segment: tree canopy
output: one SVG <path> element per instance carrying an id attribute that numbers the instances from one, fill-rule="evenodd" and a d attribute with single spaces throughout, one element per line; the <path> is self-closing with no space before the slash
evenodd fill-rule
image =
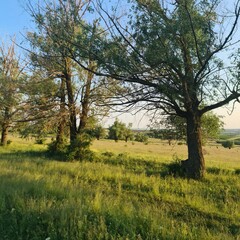
<path id="1" fill-rule="evenodd" d="M 111 37 L 103 45 L 99 60 L 103 67 L 101 74 L 109 75 L 125 84 L 126 92 L 122 95 L 121 104 L 132 105 L 141 102 L 142 108 L 149 110 L 160 111 L 165 114 L 178 116 L 184 118 L 187 122 L 186 126 L 188 150 L 188 160 L 182 163 L 188 177 L 201 178 L 205 171 L 205 164 L 202 152 L 201 123 L 202 116 L 207 112 L 227 104 L 231 101 L 237 100 L 240 96 L 240 84 L 239 77 L 234 76 L 224 63 L 220 54 L 233 46 L 234 42 L 233 36 L 236 31 L 240 11 L 239 0 L 234 4 L 232 12 L 221 12 L 220 1 L 213 1 L 183 0 L 170 3 L 166 1 L 142 1 L 130 1 L 131 9 L 129 16 L 125 23 L 119 19 L 114 12 L 109 12 L 101 5 L 101 12 L 107 26 L 111 29 L 110 33 Z"/>

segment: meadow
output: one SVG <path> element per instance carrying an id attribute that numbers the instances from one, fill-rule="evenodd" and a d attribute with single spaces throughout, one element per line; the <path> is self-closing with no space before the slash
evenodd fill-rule
<path id="1" fill-rule="evenodd" d="M 0 240 L 43 240 L 112 239 L 187 239 L 213 240 L 222 239 L 240 239 L 240 147 L 236 146 L 232 149 L 227 149 L 213 143 L 203 147 L 207 166 L 206 178 L 200 181 L 189 180 L 169 174 L 169 165 L 178 159 L 186 159 L 187 146 L 178 144 L 168 145 L 167 142 L 151 139 L 148 145 L 136 142 L 117 142 L 106 140 L 94 141 L 91 148 L 96 153 L 93 161 L 71 162 L 62 162 L 55 159 L 50 159 L 46 153 L 47 145 L 38 145 L 31 141 L 14 138 L 9 146 L 0 148 Z"/>

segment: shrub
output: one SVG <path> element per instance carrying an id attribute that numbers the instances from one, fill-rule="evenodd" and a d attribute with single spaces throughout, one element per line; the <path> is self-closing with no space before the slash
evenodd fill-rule
<path id="1" fill-rule="evenodd" d="M 92 140 L 92 139 L 90 135 L 84 132 L 84 133 L 79 134 L 74 142 L 69 146 L 68 150 L 67 159 L 71 161 L 74 160 L 81 160 L 79 161 L 86 160 L 92 160 L 94 155 L 92 151 L 91 152 L 90 147 Z"/>
<path id="2" fill-rule="evenodd" d="M 240 141 L 239 140 L 235 141 L 237 140 L 234 140 L 234 145 L 240 145 Z"/>
<path id="3" fill-rule="evenodd" d="M 135 141 L 140 142 L 142 142 L 146 144 L 148 143 L 148 136 L 142 133 L 137 133 L 135 136 Z"/>
<path id="4" fill-rule="evenodd" d="M 106 151 L 107 152 L 103 152 L 102 155 L 102 156 L 111 158 L 112 157 L 114 156 L 114 153 Z"/>
<path id="5" fill-rule="evenodd" d="M 67 143 L 65 139 L 63 142 L 58 142 L 55 140 L 53 141 L 49 144 L 48 145 L 48 153 L 51 155 L 59 155 L 64 156 L 66 154 L 67 150 Z"/>
<path id="6" fill-rule="evenodd" d="M 37 138 L 35 141 L 36 144 L 44 144 L 46 141 L 46 139 L 42 138 Z"/>
<path id="7" fill-rule="evenodd" d="M 224 141 L 223 143 L 222 141 L 222 146 L 225 148 L 229 148 L 229 149 L 233 148 L 234 144 L 234 142 L 232 141 Z"/>

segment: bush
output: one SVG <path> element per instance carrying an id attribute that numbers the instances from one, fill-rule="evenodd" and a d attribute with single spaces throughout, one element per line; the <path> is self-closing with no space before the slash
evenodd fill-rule
<path id="1" fill-rule="evenodd" d="M 36 144 L 44 144 L 46 141 L 46 139 L 42 138 L 37 138 L 35 141 Z"/>
<path id="2" fill-rule="evenodd" d="M 148 136 L 142 133 L 137 133 L 135 136 L 135 141 L 140 142 L 142 142 L 146 144 L 148 143 Z"/>
<path id="3" fill-rule="evenodd" d="M 223 143 L 222 141 L 222 146 L 225 148 L 229 148 L 229 149 L 233 148 L 234 144 L 234 142 L 232 141 L 224 141 Z"/>
<path id="4" fill-rule="evenodd" d="M 114 156 L 114 153 L 110 152 L 106 151 L 108 152 L 104 152 L 101 154 L 102 156 L 110 158 Z"/>
<path id="5" fill-rule="evenodd" d="M 240 145 L 240 141 L 238 140 L 236 141 L 235 139 L 234 144 L 235 145 Z"/>
<path id="6" fill-rule="evenodd" d="M 48 152 L 51 156 L 54 155 L 64 156 L 66 154 L 67 150 L 67 143 L 65 139 L 62 143 L 61 141 L 60 143 L 55 140 L 56 141 L 52 141 L 49 145 L 48 143 Z"/>
<path id="7" fill-rule="evenodd" d="M 90 150 L 90 146 L 92 141 L 92 139 L 90 135 L 84 132 L 84 133 L 79 134 L 74 142 L 69 146 L 67 155 L 67 159 L 71 161 L 74 160 L 81 160 L 79 161 L 86 160 L 92 160 L 94 156 L 93 152 Z"/>

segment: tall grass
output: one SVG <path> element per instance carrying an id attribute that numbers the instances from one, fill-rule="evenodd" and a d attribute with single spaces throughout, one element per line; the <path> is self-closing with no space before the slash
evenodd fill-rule
<path id="1" fill-rule="evenodd" d="M 170 146 L 154 143 L 147 145 L 129 144 L 121 149 L 119 145 L 109 141 L 95 142 L 93 148 L 97 154 L 93 161 L 73 162 L 66 163 L 48 159 L 44 151 L 45 147 L 19 141 L 14 145 L 0 149 L 0 240 L 60 239 L 168 239 L 239 239 L 240 232 L 240 165 L 237 161 L 225 167 L 217 163 L 217 156 L 208 167 L 208 172 L 204 180 L 198 181 L 176 178 L 167 174 L 168 166 L 165 160 L 170 158 L 176 149 L 164 155 L 160 153 L 169 151 Z M 109 154 L 109 148 L 99 147 L 102 143 L 105 147 L 108 143 L 113 153 Z M 150 152 L 146 153 L 138 150 L 140 148 Z M 184 154 L 184 145 L 179 153 Z M 209 149 L 209 159 L 211 153 Z"/>

